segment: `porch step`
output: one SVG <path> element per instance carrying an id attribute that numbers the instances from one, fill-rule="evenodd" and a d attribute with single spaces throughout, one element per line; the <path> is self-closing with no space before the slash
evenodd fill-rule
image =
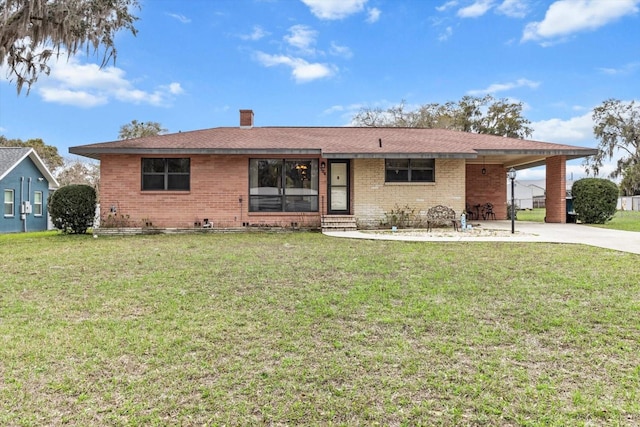
<path id="1" fill-rule="evenodd" d="M 353 231 L 357 230 L 356 218 L 351 215 L 323 215 L 321 220 L 322 224 L 322 231 Z"/>

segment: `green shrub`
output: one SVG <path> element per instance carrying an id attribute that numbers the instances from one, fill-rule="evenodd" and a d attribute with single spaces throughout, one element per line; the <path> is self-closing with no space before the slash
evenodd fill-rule
<path id="1" fill-rule="evenodd" d="M 597 178 L 585 178 L 577 181 L 572 185 L 573 206 L 579 220 L 584 223 L 593 224 L 602 224 L 612 219 L 616 212 L 617 201 L 619 192 L 616 184 L 609 180 Z"/>
<path id="2" fill-rule="evenodd" d="M 385 212 L 385 218 L 381 225 L 383 226 L 396 227 L 400 229 L 411 227 L 420 227 L 420 222 L 415 213 L 415 209 L 407 205 L 400 207 L 396 204 L 394 209 L 388 212 Z"/>
<path id="3" fill-rule="evenodd" d="M 93 187 L 86 185 L 68 185 L 56 190 L 49 199 L 48 207 L 50 216 L 54 226 L 65 233 L 76 234 L 82 234 L 86 233 L 87 229 L 93 225 L 96 209 L 96 193 Z"/>

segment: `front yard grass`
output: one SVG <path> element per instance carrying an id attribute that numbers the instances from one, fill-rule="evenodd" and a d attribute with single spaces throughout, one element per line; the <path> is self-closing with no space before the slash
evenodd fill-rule
<path id="1" fill-rule="evenodd" d="M 605 224 L 588 224 L 591 226 L 609 229 L 640 232 L 640 211 L 617 211 L 613 219 Z M 516 218 L 520 221 L 543 222 L 546 215 L 546 208 L 536 208 L 531 210 L 518 210 Z"/>
<path id="2" fill-rule="evenodd" d="M 606 223 L 601 225 L 595 224 L 592 226 L 603 228 L 620 230 L 629 231 L 633 231 L 640 232 L 640 211 L 617 211 L 613 219 Z"/>
<path id="3" fill-rule="evenodd" d="M 315 233 L 251 233 L 106 237 L 50 235 L 0 240 L 0 425 L 444 425 L 639 425 L 640 421 L 640 267 L 637 255 L 577 245 L 505 243 L 420 243 L 334 239 Z"/>

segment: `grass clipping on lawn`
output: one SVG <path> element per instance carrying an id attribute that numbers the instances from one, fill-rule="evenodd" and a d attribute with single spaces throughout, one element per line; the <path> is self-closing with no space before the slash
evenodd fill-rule
<path id="1" fill-rule="evenodd" d="M 636 255 L 577 245 L 502 243 L 419 243 L 333 239 L 314 233 L 251 233 L 125 237 L 49 236 L 0 241 L 0 425 L 462 425 L 640 425 L 640 264 Z"/>

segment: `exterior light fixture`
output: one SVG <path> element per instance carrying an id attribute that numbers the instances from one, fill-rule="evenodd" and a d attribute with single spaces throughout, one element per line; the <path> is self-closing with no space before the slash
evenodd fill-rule
<path id="1" fill-rule="evenodd" d="M 322 161 L 320 164 L 320 169 L 323 174 L 326 174 L 326 162 Z"/>
<path id="2" fill-rule="evenodd" d="M 516 170 L 512 167 L 508 172 L 507 176 L 511 181 L 511 233 L 514 234 L 515 230 L 515 203 L 514 184 L 516 177 Z"/>
<path id="3" fill-rule="evenodd" d="M 486 175 L 487 171 L 486 167 L 485 166 L 485 158 L 483 155 L 483 166 L 481 170 L 482 175 Z"/>

